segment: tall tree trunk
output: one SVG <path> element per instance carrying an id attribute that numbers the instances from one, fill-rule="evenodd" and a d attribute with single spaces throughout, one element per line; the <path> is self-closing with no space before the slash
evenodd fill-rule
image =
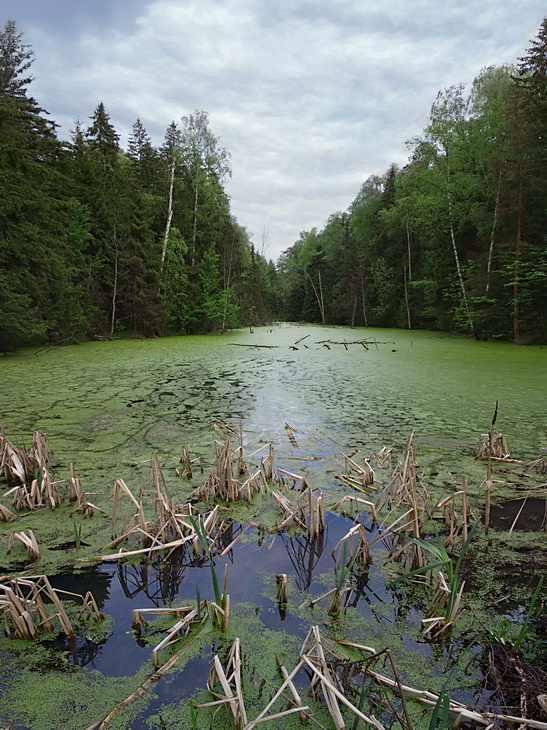
<path id="1" fill-rule="evenodd" d="M 407 269 L 405 266 L 403 271 L 404 275 L 404 288 L 405 300 L 407 316 L 407 321 L 408 329 L 411 330 L 412 328 L 411 323 L 411 319 L 409 303 L 408 291 L 407 280 Z"/>
<path id="2" fill-rule="evenodd" d="M 492 226 L 490 236 L 490 245 L 487 265 L 486 284 L 485 293 L 488 294 L 490 285 L 492 265 L 493 253 L 497 223 L 499 215 L 499 206 L 501 189 L 502 173 L 502 169 L 500 169 L 498 180 Z"/>
<path id="3" fill-rule="evenodd" d="M 358 294 L 354 293 L 353 304 L 351 322 L 351 328 L 355 328 L 355 321 L 357 306 L 357 295 Z"/>
<path id="4" fill-rule="evenodd" d="M 322 282 L 320 269 L 318 272 L 319 288 L 321 304 L 320 303 L 321 308 L 322 324 L 325 325 L 325 315 L 324 302 L 323 295 Z"/>
<path id="5" fill-rule="evenodd" d="M 306 270 L 306 273 L 311 284 L 317 301 L 320 312 L 323 326 L 325 325 L 325 321 L 324 308 L 322 300 L 322 290 L 320 296 L 316 287 L 310 274 Z M 319 283 L 321 287 L 321 280 L 319 274 Z"/>
<path id="6" fill-rule="evenodd" d="M 112 340 L 114 334 L 116 313 L 118 283 L 118 244 L 116 230 L 114 230 L 114 278 L 111 305 L 111 314 L 110 337 Z"/>
<path id="7" fill-rule="evenodd" d="M 454 225 L 452 199 L 450 183 L 450 170 L 447 166 L 447 171 L 445 181 L 446 187 L 450 234 L 457 272 L 458 277 L 462 294 L 462 298 L 468 320 L 471 333 L 474 335 L 474 327 L 468 303 L 467 294 L 463 278 L 456 241 Z"/>
<path id="8" fill-rule="evenodd" d="M 195 265 L 196 255 L 197 225 L 197 219 L 198 197 L 198 189 L 196 184 L 194 199 L 193 220 L 192 246 L 191 257 L 191 263 L 192 269 Z"/>
<path id="9" fill-rule="evenodd" d="M 519 163 L 518 201 L 517 204 L 517 229 L 515 245 L 515 254 L 513 284 L 513 319 L 514 343 L 520 342 L 520 264 L 522 245 L 523 213 L 524 185 L 524 174 L 522 160 Z"/>
<path id="10" fill-rule="evenodd" d="M 361 276 L 361 287 L 362 307 L 364 322 L 364 327 L 368 327 L 367 315 L 366 302 L 365 294 L 364 275 L 363 267 L 361 266 L 360 270 Z"/>
<path id="11" fill-rule="evenodd" d="M 163 269 L 165 260 L 169 235 L 172 221 L 173 211 L 173 195 L 175 171 L 175 159 L 173 156 L 170 172 L 170 179 L 168 197 L 168 211 L 163 243 L 161 259 L 161 272 Z"/>
<path id="12" fill-rule="evenodd" d="M 408 282 L 412 282 L 412 276 L 411 253 L 411 240 L 409 224 L 407 217 L 406 223 L 407 245 L 408 270 Z"/>

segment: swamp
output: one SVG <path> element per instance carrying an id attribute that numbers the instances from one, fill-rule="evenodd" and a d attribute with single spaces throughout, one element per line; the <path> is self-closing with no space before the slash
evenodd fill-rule
<path id="1" fill-rule="evenodd" d="M 547 514 L 546 349 L 476 341 L 434 332 L 276 324 L 214 335 L 107 341 L 28 350 L 0 359 L 0 603 L 3 621 L 0 637 L 0 726 L 14 730 L 249 728 L 442 728 L 460 725 L 490 728 L 547 728 L 547 617 L 544 611 Z"/>

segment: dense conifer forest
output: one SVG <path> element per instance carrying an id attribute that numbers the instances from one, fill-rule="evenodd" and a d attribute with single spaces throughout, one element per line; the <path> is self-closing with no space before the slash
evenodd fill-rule
<path id="1" fill-rule="evenodd" d="M 207 112 L 198 110 L 167 126 L 162 146 L 156 147 L 138 118 L 124 150 L 105 106 L 99 102 L 90 121 L 75 124 L 68 141 L 59 140 L 55 124 L 29 93 L 33 53 L 15 22 L 7 20 L 0 35 L 0 353 L 39 343 L 65 344 L 87 338 L 108 338 L 124 334 L 140 337 L 218 331 L 277 318 L 332 324 L 435 329 L 460 332 L 480 338 L 504 338 L 520 343 L 547 342 L 547 266 L 546 229 L 547 18 L 523 58 L 513 67 L 485 67 L 468 91 L 458 85 L 439 92 L 422 135 L 410 141 L 410 159 L 402 169 L 392 164 L 384 175 L 368 178 L 347 211 L 333 214 L 322 230 L 305 231 L 274 265 L 256 250 L 244 228 L 233 217 L 224 184 L 231 173 L 230 157 L 210 128 Z"/>

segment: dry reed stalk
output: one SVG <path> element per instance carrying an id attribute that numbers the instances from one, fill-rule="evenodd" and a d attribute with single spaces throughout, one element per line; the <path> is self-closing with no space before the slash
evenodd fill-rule
<path id="1" fill-rule="evenodd" d="M 330 672 L 323 648 L 321 635 L 317 626 L 312 626 L 301 649 L 300 658 L 313 672 L 313 677 L 310 686 L 312 690 L 316 684 L 320 684 L 330 713 L 337 730 L 341 730 L 346 727 L 345 723 L 341 714 L 338 702 L 340 702 L 350 709 L 357 717 L 380 730 L 385 729 L 373 715 L 369 717 L 363 713 L 349 701 L 341 691 L 336 687 L 335 678 Z"/>
<path id="2" fill-rule="evenodd" d="M 366 489 L 362 487 L 362 484 L 357 478 L 350 475 L 339 473 L 335 475 L 337 479 L 341 481 L 349 486 L 354 489 L 364 494 L 368 495 L 372 491 L 378 491 L 377 486 L 369 485 Z"/>
<path id="3" fill-rule="evenodd" d="M 374 482 L 374 471 L 369 462 L 365 458 L 364 462 L 364 466 L 362 466 L 356 462 L 348 455 L 341 452 L 344 457 L 346 466 L 359 477 L 362 487 L 370 487 Z"/>
<path id="4" fill-rule="evenodd" d="M 354 495 L 346 495 L 333 505 L 329 510 L 333 511 L 339 507 L 347 502 L 353 502 L 357 505 L 363 505 L 369 509 L 372 515 L 374 522 L 378 522 L 378 517 L 376 507 L 374 503 L 368 500 L 365 500 Z"/>
<path id="5" fill-rule="evenodd" d="M 287 436 L 292 446 L 296 448 L 299 446 L 294 433 L 298 433 L 298 431 L 287 423 L 285 423 L 285 429 L 287 433 Z"/>
<path id="6" fill-rule="evenodd" d="M 362 565 L 369 565 L 372 561 L 370 553 L 370 546 L 363 525 L 357 524 L 348 531 L 337 543 L 331 553 L 335 561 L 336 567 L 340 569 L 353 564 L 358 563 Z M 341 565 L 345 554 L 345 565 Z"/>
<path id="7" fill-rule="evenodd" d="M 0 503 L 0 521 L 9 522 L 17 520 L 19 517 L 6 507 Z"/>
<path id="8" fill-rule="evenodd" d="M 59 621 L 62 630 L 69 638 L 74 636 L 74 631 L 68 615 L 58 597 L 59 591 L 54 590 L 45 575 L 28 578 L 19 578 L 11 580 L 8 584 L 0 585 L 0 606 L 3 610 L 6 624 L 9 616 L 13 624 L 16 634 L 24 638 L 34 638 L 37 634 L 39 626 L 45 625 L 49 632 L 53 630 L 52 618 L 56 617 Z M 53 616 L 49 616 L 41 596 L 45 595 L 57 611 Z M 5 599 L 1 600 L 3 591 Z M 78 594 L 70 594 L 76 595 L 83 600 Z"/>
<path id="9" fill-rule="evenodd" d="M 464 477 L 462 481 L 462 538 L 464 545 L 467 541 L 468 537 L 468 522 L 470 515 L 468 505 L 468 480 Z"/>
<path id="10" fill-rule="evenodd" d="M 113 499 L 112 518 L 111 522 L 112 524 L 111 531 L 113 539 L 117 537 L 117 519 L 118 507 L 122 496 L 126 495 L 136 508 L 142 526 L 144 526 L 144 517 L 142 513 L 142 505 L 135 497 L 122 479 L 115 480 Z"/>
<path id="11" fill-rule="evenodd" d="M 305 711 L 308 707 L 303 704 L 302 700 L 279 655 L 276 655 L 276 660 L 278 667 L 280 673 L 287 685 L 292 695 L 293 699 L 299 710 L 299 718 L 302 725 L 307 725 L 309 718 Z"/>
<path id="12" fill-rule="evenodd" d="M 492 459 L 488 458 L 487 470 L 487 474 L 485 484 L 485 521 L 484 528 L 485 534 L 488 534 L 490 524 L 491 508 L 491 496 L 493 483 L 492 476 L 492 471 L 491 460 Z"/>
<path id="13" fill-rule="evenodd" d="M 207 683 L 208 691 L 220 701 L 196 706 L 200 708 L 218 704 L 226 704 L 232 713 L 236 728 L 248 728 L 247 715 L 242 691 L 241 670 L 242 666 L 240 650 L 240 640 L 236 637 L 228 654 L 224 668 L 216 654 L 213 659 L 213 663 Z M 220 683 L 223 695 L 216 689 Z M 233 685 L 235 692 L 231 690 Z"/>
<path id="14" fill-rule="evenodd" d="M 540 474 L 547 474 L 547 449 L 544 448 L 540 450 L 546 454 L 543 454 L 537 459 L 525 465 L 526 470 L 531 470 L 535 471 Z"/>
<path id="15" fill-rule="evenodd" d="M 13 540 L 15 539 L 22 543 L 27 549 L 30 560 L 38 560 L 40 557 L 40 549 L 33 531 L 29 529 L 26 531 L 14 532 L 9 534 L 6 548 L 7 554 L 10 554 L 13 546 Z"/>
<path id="16" fill-rule="evenodd" d="M 528 498 L 529 497 L 525 497 L 523 500 L 522 504 L 509 530 L 508 534 L 512 534 L 513 531 L 527 502 Z"/>
<path id="17" fill-rule="evenodd" d="M 145 694 L 158 680 L 162 678 L 187 651 L 190 644 L 188 643 L 179 650 L 161 667 L 150 675 L 137 690 L 116 706 L 103 720 L 95 723 L 85 730 L 104 730 L 121 711 L 127 706 Z M 205 616 L 195 630 L 199 631 L 204 622 L 206 617 Z"/>
<path id="18" fill-rule="evenodd" d="M 74 465 L 71 462 L 70 466 L 69 489 L 69 501 L 77 503 L 72 511 L 73 512 L 82 512 L 84 517 L 92 517 L 95 511 L 104 512 L 95 505 L 88 501 L 86 493 L 82 486 L 80 478 L 75 473 Z"/>
<path id="19" fill-rule="evenodd" d="M 296 489 L 296 484 L 299 484 L 300 491 L 303 491 L 309 487 L 305 476 L 296 474 L 283 469 L 278 468 L 276 471 L 276 480 L 287 489 Z"/>
<path id="20" fill-rule="evenodd" d="M 162 543 L 158 545 L 130 551 L 122 551 L 117 553 L 100 556 L 101 561 L 107 561 L 123 559 L 131 556 L 147 554 L 149 555 L 153 552 L 181 546 L 189 542 L 194 539 L 194 535 L 189 535 L 185 537 L 168 543 Z"/>
<path id="21" fill-rule="evenodd" d="M 276 576 L 277 590 L 277 600 L 282 604 L 286 604 L 288 600 L 288 575 L 283 573 Z"/>
<path id="22" fill-rule="evenodd" d="M 26 473 L 25 462 L 26 452 L 18 448 L 5 439 L 3 439 L 2 450 L 2 457 L 0 462 L 0 466 L 3 470 L 6 481 L 9 485 L 15 483 L 20 485 L 25 483 L 27 478 Z"/>
<path id="23" fill-rule="evenodd" d="M 199 464 L 201 473 L 203 473 L 203 467 L 201 463 L 201 458 L 198 456 L 194 457 L 190 449 L 187 449 L 183 443 L 181 449 L 180 463 L 182 464 L 182 472 L 177 471 L 177 475 L 187 479 L 191 479 L 193 475 L 193 467 L 195 463 Z"/>
<path id="24" fill-rule="evenodd" d="M 191 624 L 195 621 L 198 616 L 198 610 L 192 607 L 188 607 L 189 612 L 172 627 L 171 627 L 162 641 L 153 648 L 152 655 L 152 659 L 155 670 L 159 665 L 159 652 L 164 648 L 174 643 L 187 634 L 190 628 Z"/>
<path id="25" fill-rule="evenodd" d="M 387 448 L 389 447 L 382 447 L 379 452 L 375 454 L 375 458 L 381 468 L 387 467 L 391 462 L 391 458 L 393 450 L 393 447 Z"/>
<path id="26" fill-rule="evenodd" d="M 301 706 L 300 704 L 296 707 L 286 711 L 285 713 L 278 713 L 268 716 L 267 713 L 283 693 L 286 687 L 291 685 L 293 679 L 303 666 L 304 662 L 300 661 L 290 674 L 285 677 L 282 684 L 266 706 L 257 717 L 246 726 L 243 730 L 251 730 L 258 724 L 267 720 L 277 718 L 281 716 L 291 714 L 295 712 L 299 712 L 299 714 L 309 709 L 309 706 Z"/>
<path id="27" fill-rule="evenodd" d="M 479 460 L 486 460 L 490 459 L 503 460 L 509 460 L 511 455 L 505 437 L 502 433 L 495 433 L 489 432 L 479 436 L 475 452 L 475 458 Z"/>
<path id="28" fill-rule="evenodd" d="M 474 724 L 497 727 L 503 722 L 510 726 L 517 725 L 538 730 L 547 730 L 547 723 L 523 717 L 513 716 L 496 713 L 482 713 L 472 709 L 465 705 L 449 698 L 449 711 L 457 715 L 453 728 L 459 726 L 461 722 L 467 720 Z M 439 703 L 440 695 L 429 691 L 417 689 L 406 685 L 401 685 L 400 690 L 414 699 L 432 708 Z M 378 683 L 389 687 L 395 690 L 399 690 L 397 682 L 372 670 L 367 669 L 366 674 L 374 678 Z"/>

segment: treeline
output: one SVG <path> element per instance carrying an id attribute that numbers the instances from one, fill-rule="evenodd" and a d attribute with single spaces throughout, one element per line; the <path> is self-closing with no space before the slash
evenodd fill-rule
<path id="1" fill-rule="evenodd" d="M 207 113 L 199 110 L 168 126 L 162 147 L 156 149 L 140 120 L 135 121 L 126 151 L 121 148 L 117 133 L 103 104 L 99 103 L 87 127 L 76 123 L 69 142 L 58 140 L 55 123 L 28 93 L 33 52 L 12 20 L 6 23 L 0 36 L 0 352 L 39 342 L 65 343 L 88 337 L 112 337 L 115 332 L 147 337 L 170 333 L 200 333 L 269 320 L 279 310 L 275 266 L 256 251 L 243 228 L 234 219 L 223 183 L 231 172 L 229 154 L 210 130 Z"/>
<path id="2" fill-rule="evenodd" d="M 410 159 L 402 170 L 392 164 L 384 175 L 369 177 L 346 212 L 332 215 L 323 229 L 301 233 L 300 239 L 281 256 L 279 266 L 287 319 L 337 324 L 436 329 L 467 333 L 479 338 L 505 338 L 521 343 L 547 341 L 546 155 L 547 133 L 547 18 L 526 54 L 515 67 L 488 67 L 477 76 L 468 94 L 462 86 L 453 86 L 439 93 L 431 109 L 430 121 L 420 137 L 410 141 Z"/>

